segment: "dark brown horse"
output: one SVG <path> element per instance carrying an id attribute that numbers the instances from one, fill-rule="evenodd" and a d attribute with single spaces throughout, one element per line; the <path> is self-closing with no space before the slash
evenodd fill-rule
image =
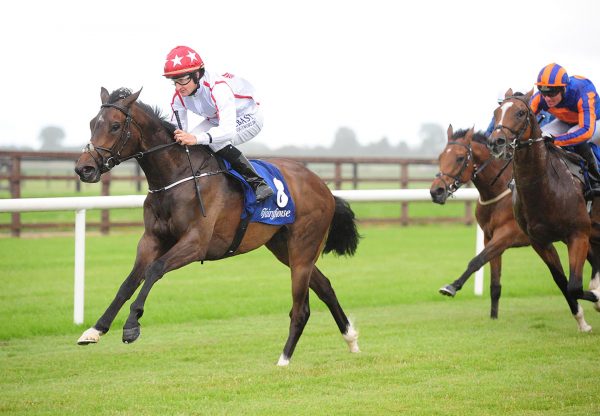
<path id="1" fill-rule="evenodd" d="M 487 146 L 486 138 L 483 134 L 474 132 L 473 129 L 454 132 L 450 124 L 447 133 L 448 143 L 439 156 L 439 172 L 430 187 L 432 201 L 439 204 L 444 204 L 448 198 L 465 183 L 472 181 L 480 195 L 476 209 L 476 219 L 484 234 L 484 249 L 468 263 L 467 268 L 457 280 L 439 289 L 440 294 L 454 297 L 473 273 L 489 262 L 491 274 L 490 283 L 491 311 L 490 318 L 498 318 L 498 307 L 501 294 L 501 257 L 504 251 L 509 248 L 529 245 L 529 238 L 519 227 L 514 218 L 510 190 L 507 185 L 512 176 L 512 166 L 492 157 Z"/>
<path id="2" fill-rule="evenodd" d="M 166 273 L 196 261 L 222 259 L 232 246 L 243 208 L 243 200 L 239 184 L 221 169 L 215 157 L 202 146 L 191 146 L 189 162 L 184 148 L 173 142 L 174 126 L 166 121 L 158 111 L 137 100 L 141 90 L 133 94 L 129 90 L 119 89 L 110 94 L 102 87 L 100 112 L 91 121 L 91 140 L 77 162 L 76 171 L 83 182 L 98 182 L 101 175 L 124 160 L 136 158 L 146 176 L 150 190 L 159 190 L 148 194 L 144 204 L 145 231 L 139 242 L 133 269 L 119 289 L 113 301 L 94 326 L 85 331 L 78 341 L 79 344 L 96 343 L 109 329 L 118 312 L 141 284 L 141 289 L 133 302 L 123 329 L 123 343 L 134 342 L 140 335 L 139 320 L 143 314 L 145 301 L 153 285 Z M 321 254 L 333 251 L 341 255 L 353 255 L 357 247 L 358 237 L 353 212 L 345 201 L 334 196 L 321 179 L 301 164 L 290 160 L 272 159 L 272 163 L 282 172 L 296 207 L 296 221 L 283 227 L 251 222 L 234 255 L 246 253 L 264 245 L 283 263 L 291 268 L 292 305 L 288 338 L 278 362 L 282 366 L 288 364 L 309 317 L 309 286 L 328 307 L 351 352 L 358 352 L 358 334 L 342 309 L 330 282 L 315 264 Z M 194 176 L 198 178 L 205 207 L 205 217 L 200 211 Z"/>
<path id="3" fill-rule="evenodd" d="M 590 284 L 593 289 L 589 291 L 583 291 L 582 274 L 586 257 L 591 261 L 594 270 L 598 270 L 598 257 L 600 253 L 599 239 L 596 231 L 592 234 L 592 221 L 588 212 L 581 181 L 571 171 L 566 161 L 564 151 L 541 137 L 541 132 L 535 115 L 529 105 L 532 90 L 524 96 L 514 96 L 512 90 L 508 90 L 504 102 L 494 111 L 494 118 L 497 123 L 488 141 L 492 154 L 498 158 L 513 158 L 513 169 L 516 188 L 513 195 L 515 217 L 520 227 L 530 237 L 531 245 L 548 267 L 554 280 L 565 297 L 581 331 L 587 332 L 592 329 L 584 320 L 583 310 L 576 301 L 582 299 L 593 302 L 596 309 L 600 311 L 600 291 L 597 287 L 598 281 L 596 275 Z M 553 244 L 561 240 L 567 245 L 569 261 L 569 279 L 565 275 L 559 256 Z M 596 218 L 596 207 L 591 218 Z M 598 222 L 593 229 L 598 230 Z M 599 205 L 600 201 L 596 201 L 595 206 Z"/>

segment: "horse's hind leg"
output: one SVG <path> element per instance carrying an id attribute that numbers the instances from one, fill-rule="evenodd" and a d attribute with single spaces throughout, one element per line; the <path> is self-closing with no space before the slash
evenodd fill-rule
<path id="1" fill-rule="evenodd" d="M 328 278 L 315 266 L 311 275 L 310 287 L 328 307 L 343 337 L 347 343 L 351 352 L 355 353 L 360 351 L 357 341 L 358 339 L 358 332 L 353 326 L 347 317 L 340 305 L 334 290 Z"/>
<path id="2" fill-rule="evenodd" d="M 358 337 L 358 332 L 350 321 L 340 305 L 334 290 L 328 278 L 315 266 L 310 278 L 309 286 L 327 306 L 351 352 L 360 352 L 357 341 Z M 286 231 L 283 229 L 265 245 L 276 257 L 281 262 L 289 267 L 289 257 L 286 236 Z"/>

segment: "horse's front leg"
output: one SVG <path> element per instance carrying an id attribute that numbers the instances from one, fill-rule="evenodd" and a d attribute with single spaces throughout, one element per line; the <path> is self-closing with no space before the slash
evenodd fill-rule
<path id="1" fill-rule="evenodd" d="M 491 299 L 490 318 L 493 319 L 498 319 L 499 302 L 501 295 L 501 280 L 502 258 L 500 254 L 490 260 L 490 301 Z"/>
<path id="2" fill-rule="evenodd" d="M 204 258 L 208 244 L 202 241 L 195 234 L 194 236 L 188 235 L 180 240 L 163 255 L 148 265 L 144 273 L 144 283 L 137 296 L 130 308 L 130 313 L 123 328 L 123 333 L 122 342 L 127 343 L 133 342 L 140 336 L 140 328 L 139 319 L 143 315 L 145 302 L 153 285 L 166 273 L 184 266 L 190 263 Z"/>
<path id="3" fill-rule="evenodd" d="M 583 310 L 577 302 L 577 299 L 573 297 L 569 294 L 567 278 L 564 273 L 560 258 L 555 248 L 551 243 L 543 245 L 539 244 L 532 240 L 532 246 L 548 267 L 555 282 L 563 294 L 576 321 L 579 329 L 582 332 L 589 332 L 592 328 L 585 320 Z"/>
<path id="4" fill-rule="evenodd" d="M 156 238 L 152 235 L 144 234 L 138 244 L 137 254 L 133 269 L 121 285 L 114 299 L 104 313 L 98 320 L 94 326 L 86 330 L 77 341 L 79 345 L 85 345 L 98 342 L 100 336 L 107 333 L 116 316 L 126 301 L 130 299 L 141 283 L 147 265 L 159 255 L 160 251 L 160 245 Z"/>
<path id="5" fill-rule="evenodd" d="M 502 253 L 507 247 L 499 243 L 498 239 L 488 239 L 486 235 L 484 238 L 484 249 L 468 262 L 467 268 L 458 279 L 457 279 L 452 283 L 445 286 L 439 289 L 439 293 L 443 295 L 454 297 L 458 291 L 460 291 L 464 285 L 471 276 L 474 273 L 482 267 L 492 258 Z"/>
<path id="6" fill-rule="evenodd" d="M 589 249 L 589 238 L 585 235 L 580 236 L 575 236 L 567 242 L 569 262 L 569 271 L 568 292 L 571 297 L 575 299 L 583 298 L 583 285 L 582 280 L 584 263 L 585 263 Z"/>
<path id="7" fill-rule="evenodd" d="M 588 291 L 583 291 L 583 270 L 584 264 L 590 250 L 589 239 L 585 235 L 581 238 L 576 238 L 570 241 L 568 246 L 570 267 L 570 273 L 568 287 L 569 294 L 573 297 L 593 302 L 596 310 L 600 311 L 600 290 L 596 288 Z"/>

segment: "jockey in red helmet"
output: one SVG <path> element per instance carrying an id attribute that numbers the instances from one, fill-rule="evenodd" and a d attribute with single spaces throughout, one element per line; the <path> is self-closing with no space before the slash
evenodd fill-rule
<path id="1" fill-rule="evenodd" d="M 274 194 L 272 190 L 247 159 L 235 146 L 250 140 L 261 131 L 263 124 L 263 117 L 252 85 L 244 79 L 228 73 L 221 75 L 205 70 L 203 60 L 194 50 L 186 46 L 177 46 L 168 53 L 164 67 L 163 76 L 172 80 L 176 89 L 171 104 L 173 112 L 178 114 L 182 126 L 175 131 L 174 140 L 183 145 L 191 145 L 202 144 L 207 145 L 216 153 L 230 163 L 235 170 L 243 176 L 254 190 L 258 203 Z M 188 126 L 188 110 L 205 119 L 195 127 Z"/>
<path id="2" fill-rule="evenodd" d="M 593 194 L 600 194 L 600 173 L 598 169 L 596 158 L 591 147 L 592 140 L 600 137 L 599 123 L 600 111 L 600 100 L 592 81 L 580 76 L 569 76 L 563 67 L 555 63 L 551 63 L 540 70 L 536 83 L 538 90 L 531 98 L 530 102 L 532 110 L 537 114 L 544 109 L 557 118 L 542 127 L 542 135 L 553 137 L 555 144 L 578 154 L 586 160 Z"/>

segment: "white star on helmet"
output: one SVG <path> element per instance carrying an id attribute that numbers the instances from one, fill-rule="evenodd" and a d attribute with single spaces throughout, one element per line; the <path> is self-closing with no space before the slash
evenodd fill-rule
<path id="1" fill-rule="evenodd" d="M 173 62 L 173 66 L 182 65 L 181 62 L 181 61 L 183 57 L 179 57 L 178 55 L 174 55 L 176 56 L 172 59 L 170 60 Z"/>
<path id="2" fill-rule="evenodd" d="M 189 58 L 192 63 L 198 59 L 196 53 L 189 51 L 189 53 L 187 55 L 188 59 Z"/>

